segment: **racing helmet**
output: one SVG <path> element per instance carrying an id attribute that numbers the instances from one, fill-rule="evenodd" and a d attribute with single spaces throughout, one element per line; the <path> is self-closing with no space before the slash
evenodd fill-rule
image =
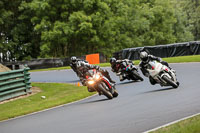
<path id="1" fill-rule="evenodd" d="M 77 68 L 79 68 L 83 66 L 83 62 L 82 64 L 79 60 L 76 64 Z"/>
<path id="2" fill-rule="evenodd" d="M 77 58 L 74 56 L 71 57 L 71 62 L 74 63 L 77 61 Z"/>
<path id="3" fill-rule="evenodd" d="M 146 51 L 142 51 L 141 53 L 140 51 L 140 57 L 141 61 L 145 63 L 148 62 L 149 58 L 148 53 Z"/>
<path id="4" fill-rule="evenodd" d="M 115 59 L 114 57 L 110 59 L 110 64 L 116 63 L 116 57 Z"/>

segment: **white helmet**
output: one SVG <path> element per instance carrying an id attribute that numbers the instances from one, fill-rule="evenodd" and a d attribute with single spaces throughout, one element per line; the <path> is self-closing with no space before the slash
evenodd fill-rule
<path id="1" fill-rule="evenodd" d="M 71 57 L 71 62 L 74 63 L 77 61 L 77 58 L 74 56 Z"/>
<path id="2" fill-rule="evenodd" d="M 149 58 L 148 53 L 146 51 L 142 51 L 141 53 L 140 51 L 140 57 L 141 61 L 146 63 L 147 61 L 148 63 Z"/>
<path id="3" fill-rule="evenodd" d="M 77 69 L 78 68 L 82 66 L 82 64 L 79 60 L 76 65 L 77 65 Z"/>

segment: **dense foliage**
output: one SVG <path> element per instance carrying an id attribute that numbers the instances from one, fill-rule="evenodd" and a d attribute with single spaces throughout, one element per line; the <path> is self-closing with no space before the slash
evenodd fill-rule
<path id="1" fill-rule="evenodd" d="M 108 56 L 111 56 L 113 52 L 126 48 L 150 45 L 156 45 L 197 40 L 200 40 L 200 19 L 198 15 L 200 14 L 200 5 L 199 0 L 8 0 L 0 0 L 0 56 L 4 55 L 3 60 L 6 60 L 8 54 L 10 59 L 25 60 L 33 58 L 50 57 L 66 57 L 74 55 L 78 56 L 92 53 L 101 52 Z"/>

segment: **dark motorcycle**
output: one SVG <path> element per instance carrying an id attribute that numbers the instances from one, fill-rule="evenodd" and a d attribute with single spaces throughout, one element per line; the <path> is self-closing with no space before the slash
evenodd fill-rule
<path id="1" fill-rule="evenodd" d="M 117 73 L 117 77 L 118 75 L 120 79 L 120 82 L 122 78 L 125 77 L 125 79 L 132 80 L 139 80 L 143 81 L 144 80 L 140 75 L 137 68 L 132 64 L 130 64 L 126 66 L 125 65 L 121 65 L 120 64 L 122 73 Z"/>
<path id="2" fill-rule="evenodd" d="M 86 74 L 86 85 L 87 87 L 96 91 L 101 95 L 101 94 L 105 95 L 108 99 L 113 99 L 111 98 L 116 97 L 118 96 L 118 92 L 116 91 L 115 86 L 112 86 L 108 79 L 99 72 L 98 70 L 94 69 L 93 70 L 89 70 Z"/>

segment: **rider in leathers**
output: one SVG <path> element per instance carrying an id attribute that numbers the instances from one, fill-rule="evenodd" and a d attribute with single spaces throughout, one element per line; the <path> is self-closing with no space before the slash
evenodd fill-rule
<path id="1" fill-rule="evenodd" d="M 103 75 L 110 81 L 113 86 L 115 83 L 116 82 L 112 80 L 107 70 L 102 69 L 98 66 L 89 64 L 88 62 L 82 60 L 76 59 L 76 62 L 74 57 L 72 61 L 72 57 L 71 60 L 71 62 L 74 62 L 70 64 L 73 64 L 71 65 L 70 65 L 75 72 L 76 72 L 79 77 L 81 81 L 84 86 L 87 84 L 85 84 L 86 78 L 85 80 L 86 75 L 85 75 L 88 70 L 93 69 L 95 69 L 101 72 L 102 74 Z M 89 90 L 88 88 L 88 91 L 92 91 L 94 90 Z"/>
<path id="2" fill-rule="evenodd" d="M 140 62 L 139 66 L 144 76 L 149 77 L 150 83 L 153 85 L 155 85 L 157 82 L 150 76 L 149 75 L 149 71 L 148 73 L 147 68 L 149 61 L 155 60 L 159 62 L 164 65 L 165 65 L 171 69 L 171 70 L 175 72 L 174 70 L 170 68 L 168 63 L 164 61 L 159 57 L 156 57 L 152 55 L 148 54 L 149 53 L 145 51 L 141 51 L 140 54 L 140 58 L 141 62 Z"/>
<path id="3" fill-rule="evenodd" d="M 78 70 L 77 66 L 77 62 L 84 62 L 89 64 L 87 61 L 79 59 L 74 56 L 72 56 L 71 58 L 70 67 L 74 70 L 72 71 L 76 72 L 77 75 L 80 79 L 82 76 L 82 75 Z"/>
<path id="4" fill-rule="evenodd" d="M 122 81 L 126 79 L 126 77 L 122 68 L 126 68 L 126 66 L 130 65 L 134 65 L 132 61 L 127 59 L 121 60 L 116 60 L 116 58 L 111 58 L 110 61 L 111 67 L 112 69 L 111 70 L 116 73 L 116 74 L 120 76 L 120 81 Z"/>

